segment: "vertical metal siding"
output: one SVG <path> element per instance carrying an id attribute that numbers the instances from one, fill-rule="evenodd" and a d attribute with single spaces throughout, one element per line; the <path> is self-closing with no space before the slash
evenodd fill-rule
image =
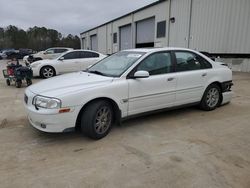
<path id="1" fill-rule="evenodd" d="M 117 44 L 113 44 L 112 39 L 112 34 L 117 31 L 118 35 L 118 41 L 124 41 L 123 46 L 126 42 L 128 47 L 130 48 L 134 47 L 135 42 L 135 23 L 140 20 L 147 18 L 154 15 L 156 23 L 159 21 L 167 20 L 168 23 L 169 16 L 176 18 L 176 22 L 168 24 L 169 27 L 167 37 L 158 39 L 155 35 L 154 42 L 160 46 L 165 46 L 188 47 L 194 49 L 211 52 L 212 53 L 246 53 L 250 54 L 250 0 L 168 0 L 164 4 L 159 4 L 144 10 L 135 13 L 108 24 L 106 30 L 100 31 L 97 36 L 99 38 L 100 33 L 106 32 L 106 40 L 98 40 L 98 44 L 102 49 L 106 48 L 106 53 L 116 52 L 119 46 L 119 42 Z M 131 35 L 126 37 L 127 39 L 120 39 L 119 30 L 120 26 L 130 24 L 132 25 L 132 30 Z M 89 48 L 91 45 L 90 35 L 96 34 L 96 29 L 94 29 L 81 35 L 86 38 L 85 45 L 83 41 L 83 48 Z M 192 7 L 190 6 L 192 1 Z"/>
<path id="2" fill-rule="evenodd" d="M 213 53 L 250 53 L 250 0 L 209 0 L 211 1 L 203 0 L 193 0 L 192 7 L 191 20 L 190 45 L 189 47 L 194 49 L 207 51 Z"/>

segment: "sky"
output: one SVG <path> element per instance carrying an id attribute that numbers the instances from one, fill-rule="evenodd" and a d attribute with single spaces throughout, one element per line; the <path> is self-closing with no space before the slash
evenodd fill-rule
<path id="1" fill-rule="evenodd" d="M 86 30 L 123 15 L 137 9 L 154 2 L 158 0 L 38 0 L 0 0 L 0 27 L 5 27 L 9 25 L 14 25 L 25 30 L 26 30 L 30 27 L 37 26 L 41 27 L 42 26 L 53 29 L 55 29 L 60 32 L 64 35 L 71 34 L 78 35 L 82 32 Z"/>

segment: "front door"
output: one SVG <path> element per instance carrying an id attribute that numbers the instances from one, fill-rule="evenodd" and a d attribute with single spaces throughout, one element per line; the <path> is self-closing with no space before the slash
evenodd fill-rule
<path id="1" fill-rule="evenodd" d="M 59 73 L 65 73 L 77 71 L 81 70 L 81 64 L 79 60 L 79 53 L 76 51 L 72 52 L 70 52 L 66 54 L 63 57 L 62 55 L 63 59 L 58 61 L 58 67 Z"/>
<path id="2" fill-rule="evenodd" d="M 137 71 L 141 70 L 148 71 L 150 75 L 148 78 L 128 79 L 129 87 L 129 100 L 128 115 L 131 115 L 145 112 L 164 108 L 173 106 L 175 99 L 176 80 L 176 76 L 173 72 L 173 65 L 171 56 L 171 52 L 157 52 L 145 58 L 132 72 L 132 74 Z"/>

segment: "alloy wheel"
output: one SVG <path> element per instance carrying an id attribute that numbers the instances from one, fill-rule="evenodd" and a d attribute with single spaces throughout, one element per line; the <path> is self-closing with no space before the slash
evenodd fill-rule
<path id="1" fill-rule="evenodd" d="M 219 92 L 217 88 L 212 88 L 208 91 L 206 101 L 207 105 L 211 108 L 214 108 L 218 104 L 220 96 Z"/>
<path id="2" fill-rule="evenodd" d="M 94 129 L 95 127 L 95 132 L 98 134 L 102 134 L 106 132 L 108 130 L 111 125 L 112 121 L 112 113 L 110 108 L 106 106 L 101 107 L 98 111 L 97 111 L 95 120 L 95 124 Z"/>

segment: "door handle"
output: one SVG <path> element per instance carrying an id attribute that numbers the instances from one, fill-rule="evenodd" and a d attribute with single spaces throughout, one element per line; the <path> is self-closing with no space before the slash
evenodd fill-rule
<path id="1" fill-rule="evenodd" d="M 172 81 L 176 78 L 170 77 L 172 78 L 168 78 L 167 81 Z"/>
<path id="2" fill-rule="evenodd" d="M 202 77 L 206 77 L 207 75 L 207 73 L 203 73 L 202 76 Z"/>

